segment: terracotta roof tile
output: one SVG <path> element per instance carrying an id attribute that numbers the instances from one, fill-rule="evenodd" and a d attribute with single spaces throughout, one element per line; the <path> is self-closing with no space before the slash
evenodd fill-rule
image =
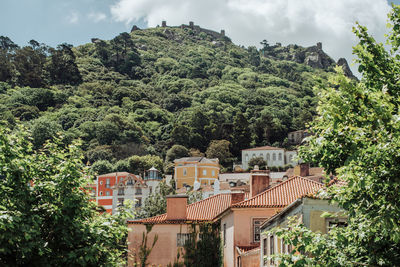
<path id="1" fill-rule="evenodd" d="M 236 246 L 242 254 L 243 253 L 250 251 L 254 249 L 256 249 L 260 247 L 260 244 L 254 244 L 256 245 L 240 246 Z"/>
<path id="2" fill-rule="evenodd" d="M 210 221 L 214 219 L 218 215 L 229 207 L 231 203 L 231 194 L 218 194 L 194 203 L 187 206 L 187 220 L 176 220 L 172 221 L 166 219 L 166 214 L 161 215 L 136 221 L 131 219 L 128 223 L 140 223 L 138 224 L 145 223 L 181 223 L 187 221 Z"/>
<path id="3" fill-rule="evenodd" d="M 231 207 L 237 208 L 274 207 L 284 207 L 288 205 L 294 201 L 298 198 L 308 194 L 316 191 L 323 187 L 323 184 L 303 177 L 295 176 L 247 200 L 237 203 Z"/>

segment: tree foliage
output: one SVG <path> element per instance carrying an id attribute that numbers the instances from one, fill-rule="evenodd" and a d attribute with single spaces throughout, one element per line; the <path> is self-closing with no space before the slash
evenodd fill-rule
<path id="1" fill-rule="evenodd" d="M 335 173 L 339 180 L 345 181 L 346 185 L 329 187 L 328 196 L 346 210 L 348 215 L 348 227 L 336 229 L 328 235 L 322 235 L 292 224 L 290 229 L 280 230 L 276 233 L 297 248 L 290 256 L 283 256 L 282 266 L 396 266 L 400 261 L 400 224 L 398 218 L 400 211 L 400 195 L 399 166 L 400 156 L 399 83 L 397 77 L 400 72 L 398 54 L 400 30 L 400 6 L 393 6 L 393 10 L 389 15 L 391 31 L 387 38 L 388 51 L 382 43 L 377 43 L 364 26 L 359 25 L 353 29 L 360 41 L 353 51 L 358 57 L 359 69 L 363 77 L 360 83 L 356 84 L 348 79 L 340 72 L 332 78 L 330 85 L 320 87 L 320 102 L 317 110 L 318 116 L 311 125 L 314 136 L 309 138 L 309 145 L 302 148 L 300 156 L 304 159 L 319 164 L 329 172 Z M 303 253 L 295 256 L 296 251 Z"/>
<path id="2" fill-rule="evenodd" d="M 53 142 L 47 142 L 43 149 L 38 151 L 33 150 L 32 139 L 26 128 L 17 127 L 12 131 L 2 125 L 0 132 L 0 192 L 2 196 L 0 200 L 0 264 L 6 266 L 59 266 L 63 265 L 72 266 L 117 266 L 125 261 L 127 230 L 125 222 L 127 216 L 131 216 L 123 211 L 116 216 L 102 215 L 97 212 L 94 202 L 89 201 L 89 196 L 84 188 L 89 181 L 87 171 L 82 162 L 82 153 L 76 143 L 64 148 L 59 138 L 54 138 Z"/>

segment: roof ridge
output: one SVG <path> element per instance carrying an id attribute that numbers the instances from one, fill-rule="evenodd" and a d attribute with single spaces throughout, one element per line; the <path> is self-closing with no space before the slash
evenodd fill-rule
<path id="1" fill-rule="evenodd" d="M 208 200 L 218 197 L 216 196 L 225 195 L 231 195 L 231 193 L 221 193 L 214 195 L 198 201 L 190 204 L 188 206 L 187 204 L 187 209 L 189 206 L 193 206 L 195 204 L 199 204 L 197 203 L 203 202 L 207 200 Z"/>
<path id="2" fill-rule="evenodd" d="M 297 178 L 300 178 L 309 182 L 315 183 L 316 184 L 324 186 L 323 185 L 323 184 L 307 178 L 300 176 L 292 176 L 287 180 L 276 185 L 246 200 L 244 200 L 240 202 L 236 203 L 233 205 L 231 206 L 234 207 L 241 205 L 240 204 L 251 200 L 254 199 L 259 196 L 263 194 L 265 194 L 293 180 Z"/>

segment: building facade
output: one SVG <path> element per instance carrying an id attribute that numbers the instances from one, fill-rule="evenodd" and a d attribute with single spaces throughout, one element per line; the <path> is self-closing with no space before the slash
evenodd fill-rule
<path id="1" fill-rule="evenodd" d="M 220 167 L 218 159 L 208 159 L 204 157 L 187 157 L 174 160 L 175 167 L 174 170 L 174 178 L 176 182 L 176 190 L 186 186 L 194 186 L 196 181 L 202 185 L 212 185 L 217 180 L 219 175 Z"/>
<path id="2" fill-rule="evenodd" d="M 292 250 L 291 245 L 286 244 L 275 235 L 266 233 L 266 232 L 276 227 L 287 227 L 288 218 L 292 217 L 296 218 L 298 222 L 303 224 L 306 227 L 315 232 L 319 232 L 325 234 L 333 227 L 342 227 L 347 225 L 347 220 L 342 210 L 336 205 L 332 204 L 327 200 L 307 197 L 303 197 L 298 199 L 284 209 L 279 213 L 275 215 L 266 221 L 260 226 L 261 236 L 260 251 L 259 255 L 260 259 L 260 267 L 271 266 L 277 266 L 280 264 L 271 258 L 271 255 L 276 254 L 289 254 Z M 320 217 L 325 212 L 326 212 L 338 215 L 334 217 Z"/>
<path id="3" fill-rule="evenodd" d="M 248 252 L 260 246 L 261 234 L 261 228 L 262 223 L 276 214 L 288 205 L 300 197 L 319 190 L 323 185 L 317 182 L 301 177 L 293 177 L 273 187 L 269 187 L 269 179 L 267 175 L 260 173 L 254 173 L 250 182 L 250 198 L 235 204 L 218 216 L 221 226 L 221 239 L 225 240 L 223 251 L 224 256 L 223 261 L 225 267 L 230 267 L 245 266 L 242 262 L 250 260 L 254 265 L 254 251 Z M 249 257 L 244 260 L 244 256 Z"/>
<path id="4" fill-rule="evenodd" d="M 267 162 L 267 166 L 270 167 L 276 166 L 277 167 L 282 167 L 288 164 L 294 166 L 297 164 L 296 157 L 298 152 L 294 151 L 286 151 L 282 148 L 273 147 L 269 146 L 262 146 L 264 147 L 259 147 L 246 149 L 242 150 L 242 168 L 246 171 L 249 167 L 249 163 L 252 158 L 259 157 L 263 158 Z"/>

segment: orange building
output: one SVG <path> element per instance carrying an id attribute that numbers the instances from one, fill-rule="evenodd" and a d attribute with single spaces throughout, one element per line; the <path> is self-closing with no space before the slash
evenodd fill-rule
<path id="1" fill-rule="evenodd" d="M 174 160 L 175 165 L 174 174 L 174 178 L 176 182 L 176 188 L 179 189 L 185 186 L 194 186 L 196 181 L 202 185 L 210 185 L 214 183 L 218 179 L 219 173 L 220 168 L 218 159 L 208 159 L 204 157 L 187 157 Z"/>
<path id="2" fill-rule="evenodd" d="M 127 172 L 113 172 L 115 173 L 111 173 L 100 175 L 97 178 L 97 189 L 96 196 L 97 204 L 104 207 L 108 213 L 112 213 L 113 197 L 113 191 L 112 187 L 118 183 L 119 182 L 123 180 L 128 176 L 133 175 Z"/>

